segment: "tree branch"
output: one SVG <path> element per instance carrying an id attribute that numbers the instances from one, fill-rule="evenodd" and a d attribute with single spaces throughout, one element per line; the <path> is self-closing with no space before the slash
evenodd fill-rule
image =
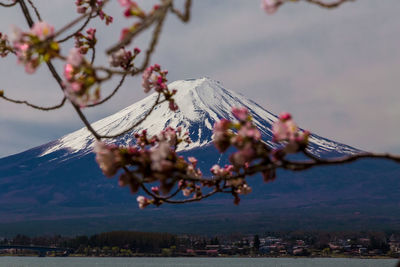
<path id="1" fill-rule="evenodd" d="M 127 75 L 128 74 L 126 74 L 122 76 L 122 78 L 117 86 L 112 92 L 112 93 L 102 100 L 96 103 L 85 106 L 87 107 L 94 107 L 100 105 L 104 103 L 113 97 L 117 92 L 123 84 L 125 79 Z"/>
<path id="2" fill-rule="evenodd" d="M 171 11 L 183 22 L 188 22 L 190 19 L 190 12 L 192 1 L 190 0 L 186 0 L 185 4 L 185 8 L 184 13 L 183 13 L 177 9 L 175 9 L 172 5 L 171 7 Z"/>
<path id="3" fill-rule="evenodd" d="M 81 27 L 71 34 L 56 42 L 61 43 L 62 43 L 68 40 L 73 37 L 78 33 L 82 31 L 88 24 L 93 17 L 92 18 L 93 8 L 90 13 L 89 14 L 89 15 Z"/>
<path id="4" fill-rule="evenodd" d="M 161 7 L 155 11 L 152 15 L 145 18 L 137 29 L 133 31 L 126 34 L 123 40 L 122 40 L 108 49 L 106 51 L 107 54 L 110 54 L 129 44 L 135 36 L 145 30 L 161 17 L 165 18 L 166 13 L 167 13 L 169 8 L 172 4 L 173 0 L 165 0 Z"/>
<path id="5" fill-rule="evenodd" d="M 324 2 L 319 0 L 305 0 L 306 2 L 317 5 L 323 8 L 327 8 L 329 9 L 336 8 L 343 4 L 347 2 L 352 2 L 356 0 L 339 0 L 335 2 L 327 3 Z"/>
<path id="6" fill-rule="evenodd" d="M 11 7 L 17 4 L 17 1 L 14 2 L 9 4 L 7 4 L 0 2 L 0 6 L 5 7 Z"/>
<path id="7" fill-rule="evenodd" d="M 33 4 L 32 0 L 27 0 L 30 5 L 33 9 L 39 21 L 43 21 L 42 20 L 41 16 L 38 10 L 34 4 Z"/>
<path id="8" fill-rule="evenodd" d="M 28 101 L 22 100 L 15 100 L 7 97 L 3 95 L 0 95 L 0 97 L 9 102 L 11 102 L 17 104 L 24 104 L 35 109 L 44 111 L 48 111 L 55 110 L 60 108 L 64 105 L 66 101 L 66 97 L 64 97 L 60 103 L 56 105 L 48 107 L 40 106 L 33 104 L 29 103 Z"/>

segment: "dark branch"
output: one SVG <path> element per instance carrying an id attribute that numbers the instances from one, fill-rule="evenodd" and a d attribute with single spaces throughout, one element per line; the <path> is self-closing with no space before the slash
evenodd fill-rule
<path id="1" fill-rule="evenodd" d="M 351 2 L 356 0 L 339 0 L 334 2 L 326 3 L 322 1 L 318 0 L 305 0 L 306 2 L 317 5 L 323 8 L 329 8 L 327 9 L 336 8 L 343 4 L 347 2 Z"/>
<path id="2" fill-rule="evenodd" d="M 183 22 L 188 22 L 190 19 L 190 13 L 191 5 L 192 1 L 190 0 L 186 0 L 185 4 L 185 8 L 184 13 L 176 9 L 172 6 L 171 9 L 172 13 L 173 13 Z"/>
<path id="3" fill-rule="evenodd" d="M 30 5 L 33 9 L 39 21 L 43 21 L 42 20 L 41 16 L 38 10 L 34 4 L 33 4 L 32 0 L 27 0 Z"/>
<path id="4" fill-rule="evenodd" d="M 40 106 L 33 104 L 29 103 L 28 101 L 22 100 L 15 100 L 7 97 L 3 95 L 0 95 L 0 97 L 7 101 L 17 104 L 24 104 L 35 109 L 41 110 L 44 111 L 48 111 L 55 110 L 60 108 L 64 105 L 66 101 L 66 97 L 64 97 L 60 103 L 56 105 L 48 107 Z"/>
<path id="5" fill-rule="evenodd" d="M 0 6 L 5 7 L 11 7 L 17 4 L 17 0 L 16 2 L 8 4 L 7 4 L 0 2 Z"/>
<path id="6" fill-rule="evenodd" d="M 151 26 L 154 22 L 158 21 L 161 17 L 165 18 L 166 12 L 167 14 L 169 8 L 172 4 L 172 0 L 166 0 L 160 8 L 155 11 L 152 15 L 145 18 L 135 31 L 130 32 L 125 35 L 124 39 L 119 42 L 110 48 L 105 53 L 110 54 L 118 50 L 123 47 L 127 46 L 131 42 L 134 37 Z"/>
<path id="7" fill-rule="evenodd" d="M 82 31 L 88 24 L 93 17 L 92 16 L 93 9 L 90 14 L 89 12 L 89 15 L 81 27 L 77 30 L 71 34 L 56 42 L 61 43 L 62 43 L 68 40 L 73 37 L 78 33 Z"/>
<path id="8" fill-rule="evenodd" d="M 112 92 L 112 93 L 102 100 L 94 104 L 87 105 L 86 107 L 94 107 L 100 105 L 104 103 L 113 97 L 117 92 L 123 84 L 127 74 L 125 74 L 120 81 L 117 86 Z"/>

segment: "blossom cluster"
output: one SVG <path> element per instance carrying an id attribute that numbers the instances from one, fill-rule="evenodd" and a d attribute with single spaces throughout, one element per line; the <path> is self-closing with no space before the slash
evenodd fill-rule
<path id="1" fill-rule="evenodd" d="M 95 36 L 96 32 L 96 29 L 94 28 L 90 28 L 86 31 L 86 35 L 85 35 L 80 32 L 76 33 L 74 37 L 75 37 L 75 47 L 78 48 L 81 54 L 85 54 L 87 53 L 89 49 L 93 49 L 95 46 L 97 42 L 97 40 Z"/>
<path id="2" fill-rule="evenodd" d="M 123 11 L 124 16 L 128 18 L 131 17 L 135 17 L 140 19 L 140 20 L 136 22 L 131 26 L 127 28 L 122 29 L 120 40 L 124 39 L 127 34 L 131 32 L 133 32 L 137 29 L 142 25 L 142 21 L 148 17 L 154 14 L 154 12 L 158 10 L 159 9 L 159 5 L 154 5 L 151 11 L 147 13 L 138 5 L 136 1 L 128 0 L 119 0 L 120 5 L 124 8 L 124 13 Z"/>
<path id="3" fill-rule="evenodd" d="M 254 159 L 259 156 L 259 149 L 261 134 L 257 127 L 252 123 L 252 119 L 250 114 L 246 108 L 240 108 L 232 107 L 232 113 L 238 121 L 234 122 L 226 119 L 222 119 L 214 124 L 214 137 L 213 141 L 216 147 L 221 153 L 226 151 L 231 146 L 235 147 L 238 150 L 232 154 L 229 159 L 235 169 L 239 169 L 245 167 Z"/>
<path id="4" fill-rule="evenodd" d="M 119 0 L 120 5 L 125 8 L 124 15 L 126 17 L 132 17 L 130 16 L 136 17 L 143 18 L 146 16 L 145 12 L 141 9 L 135 1 L 127 0 Z"/>
<path id="5" fill-rule="evenodd" d="M 200 170 L 196 168 L 197 160 L 191 157 L 186 160 L 181 156 L 178 156 L 176 150 L 179 144 L 191 142 L 187 132 L 184 133 L 180 127 L 176 128 L 168 127 L 157 135 L 149 136 L 145 130 L 140 133 L 135 134 L 135 145 L 127 147 L 119 147 L 115 145 L 102 142 L 96 142 L 94 150 L 96 154 L 96 160 L 104 174 L 108 177 L 116 175 L 119 170 L 124 167 L 129 167 L 131 171 L 122 173 L 119 177 L 119 186 L 129 186 L 132 193 L 136 193 L 139 189 L 142 183 L 159 183 L 159 186 L 152 187 L 152 192 L 158 196 L 168 194 L 174 186 L 178 183 L 178 179 L 173 178 L 175 174 L 179 174 L 192 177 L 201 177 L 202 174 Z M 189 190 L 192 185 L 180 182 L 179 186 L 183 189 Z M 144 199 L 140 198 L 141 202 L 145 203 Z M 152 202 L 156 205 L 161 203 Z"/>
<path id="6" fill-rule="evenodd" d="M 307 146 L 310 133 L 309 131 L 301 131 L 293 120 L 291 115 L 288 113 L 281 113 L 278 120 L 273 124 L 272 129 L 273 137 L 273 141 L 278 143 L 282 142 L 285 144 L 284 151 L 286 153 L 295 153 L 303 149 Z"/>
<path id="7" fill-rule="evenodd" d="M 82 14 L 86 13 L 86 12 L 90 7 L 94 10 L 95 9 L 97 9 L 97 15 L 99 15 L 100 19 L 105 21 L 106 25 L 108 25 L 113 22 L 113 17 L 106 14 L 101 7 L 103 6 L 104 2 L 99 0 L 94 1 L 92 0 L 76 0 L 75 3 L 77 10 L 78 13 Z"/>
<path id="8" fill-rule="evenodd" d="M 80 106 L 83 107 L 90 103 L 96 103 L 100 98 L 100 88 L 98 84 L 92 93 L 92 89 L 93 86 L 99 83 L 99 79 L 97 78 L 95 70 L 91 66 L 85 59 L 78 48 L 72 48 L 67 58 L 66 63 L 64 67 L 64 91 L 66 95 L 71 101 Z"/>
<path id="9" fill-rule="evenodd" d="M 179 143 L 190 143 L 188 133 L 183 133 L 181 128 L 168 127 L 157 135 L 149 136 L 145 130 L 135 134 L 135 146 L 119 147 L 115 145 L 109 145 L 102 142 L 97 142 L 95 147 L 96 159 L 104 174 L 108 177 L 115 176 L 122 167 L 126 171 L 119 175 L 119 186 L 129 186 L 132 193 L 137 193 L 141 187 L 150 197 L 138 196 L 137 200 L 140 208 L 144 208 L 151 204 L 160 205 L 169 197 L 173 197 L 180 191 L 185 198 L 197 200 L 202 199 L 204 195 L 204 190 L 211 192 L 205 187 L 212 188 L 214 192 L 226 192 L 232 194 L 235 204 L 239 204 L 241 195 L 251 194 L 252 189 L 246 181 L 246 175 L 255 173 L 248 171 L 257 166 L 264 166 L 260 171 L 264 178 L 264 181 L 268 182 L 275 179 L 275 170 L 287 153 L 297 152 L 306 147 L 308 140 L 309 133 L 301 131 L 294 122 L 290 114 L 282 113 L 272 127 L 273 141 L 283 145 L 273 149 L 262 141 L 260 132 L 254 124 L 250 112 L 245 108 L 232 107 L 232 113 L 235 120 L 222 119 L 214 124 L 214 130 L 213 141 L 217 149 L 222 153 L 232 148 L 233 152 L 229 157 L 230 164 L 223 166 L 215 165 L 209 170 L 214 176 L 210 179 L 206 179 L 197 165 L 199 161 L 193 157 L 184 158 L 176 153 Z M 152 184 L 151 190 L 146 188 L 144 184 Z M 176 188 L 176 192 L 171 194 L 172 188 Z"/>
<path id="10" fill-rule="evenodd" d="M 151 90 L 154 89 L 155 91 L 164 95 L 165 99 L 169 101 L 169 108 L 173 111 L 175 111 L 179 108 L 172 97 L 176 94 L 176 90 L 169 90 L 169 89 L 166 83 L 168 81 L 166 77 L 169 71 L 165 70 L 161 70 L 161 65 L 156 64 L 149 67 L 143 72 L 142 79 L 142 85 L 146 94 Z"/>
<path id="11" fill-rule="evenodd" d="M 24 32 L 20 29 L 16 27 L 14 29 L 14 34 L 12 40 L 13 48 L 17 56 L 19 64 L 25 64 L 25 71 L 30 74 L 34 73 L 38 66 L 43 62 L 47 62 L 51 59 L 59 55 L 59 44 L 52 39 L 54 34 L 54 27 L 45 22 L 36 22 L 28 32 Z"/>
<path id="12" fill-rule="evenodd" d="M 134 48 L 133 53 L 129 50 L 125 50 L 125 48 L 120 48 L 120 49 L 110 55 L 109 60 L 111 66 L 114 67 L 120 67 L 124 69 L 124 70 L 128 70 L 134 66 L 133 61 L 136 57 L 141 51 L 139 48 Z"/>

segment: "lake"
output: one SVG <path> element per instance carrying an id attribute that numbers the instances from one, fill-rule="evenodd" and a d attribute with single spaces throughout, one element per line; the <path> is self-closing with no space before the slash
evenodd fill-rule
<path id="1" fill-rule="evenodd" d="M 59 258 L 47 257 L 43 258 L 35 257 L 0 257 L 0 266 L 11 267 L 44 267 L 48 266 L 67 267 L 92 266 L 100 267 L 105 266 L 119 267 L 132 266 L 159 267 L 173 267 L 177 266 L 188 267 L 227 267 L 252 266 L 259 267 L 264 266 L 281 267 L 311 267 L 315 266 L 334 267 L 338 266 L 343 267 L 349 266 L 354 267 L 373 267 L 377 266 L 382 267 L 394 267 L 397 263 L 397 259 L 359 259 L 337 258 L 136 258 L 105 258 L 71 257 Z"/>

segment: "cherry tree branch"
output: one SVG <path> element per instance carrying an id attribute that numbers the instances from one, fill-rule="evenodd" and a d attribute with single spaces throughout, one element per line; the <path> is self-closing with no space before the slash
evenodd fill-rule
<path id="1" fill-rule="evenodd" d="M 76 34 L 80 32 L 88 25 L 90 21 L 93 17 L 92 18 L 93 9 L 92 9 L 84 23 L 74 32 L 67 36 L 57 41 L 58 43 L 62 43 L 70 39 L 76 35 Z"/>
<path id="2" fill-rule="evenodd" d="M 165 0 L 161 6 L 151 15 L 145 18 L 137 28 L 133 31 L 128 32 L 121 41 L 114 45 L 105 51 L 108 55 L 118 50 L 123 47 L 127 46 L 131 42 L 134 37 L 151 26 L 154 22 L 159 21 L 161 17 L 162 18 L 164 19 L 169 8 L 171 7 L 173 0 Z"/>
<path id="3" fill-rule="evenodd" d="M 190 13 L 192 1 L 190 0 L 186 0 L 184 9 L 184 13 L 183 14 L 180 10 L 176 9 L 172 6 L 171 7 L 171 11 L 183 22 L 188 22 L 190 19 Z"/>
<path id="4" fill-rule="evenodd" d="M 125 75 L 123 75 L 119 83 L 118 84 L 112 92 L 112 93 L 102 100 L 93 104 L 90 104 L 85 107 L 94 107 L 102 104 L 108 101 L 109 100 L 116 94 L 123 84 L 127 75 L 126 73 Z"/>
<path id="5" fill-rule="evenodd" d="M 162 30 L 162 27 L 165 19 L 166 13 L 165 11 L 165 13 L 161 13 L 159 20 L 156 26 L 152 35 L 152 38 L 148 48 L 146 51 L 146 55 L 141 67 L 138 71 L 139 72 L 141 72 L 145 70 L 145 69 L 149 64 L 152 53 L 153 53 L 158 42 L 159 37 Z"/>
<path id="6" fill-rule="evenodd" d="M 91 9 L 91 11 L 84 14 L 83 14 L 69 23 L 67 24 L 59 30 L 53 35 L 54 38 L 58 36 L 64 32 L 68 30 L 75 25 L 87 17 L 91 18 L 90 17 L 92 16 L 93 12 L 97 12 L 103 8 L 109 1 L 110 0 L 104 0 L 101 5 L 98 6 L 95 10 Z M 88 23 L 84 23 L 85 26 L 82 28 L 82 25 L 81 28 L 83 29 L 87 24 Z M 73 35 L 69 37 L 70 39 Z M 62 40 L 60 41 L 64 41 L 66 40 Z M 75 32 L 74 35 L 76 34 Z M 78 30 L 77 32 L 79 32 Z"/>
<path id="7" fill-rule="evenodd" d="M 30 5 L 33 9 L 39 21 L 43 21 L 42 20 L 41 16 L 37 8 L 33 3 L 32 0 L 27 0 Z"/>
<path id="8" fill-rule="evenodd" d="M 80 107 L 75 104 L 75 103 L 71 102 L 72 105 L 81 120 L 97 140 L 100 140 L 100 137 L 98 133 L 94 130 L 81 110 Z M 46 63 L 52 75 L 57 82 L 61 90 L 64 91 L 63 81 L 53 65 L 50 60 Z M 29 26 L 32 27 L 34 23 L 33 20 L 25 3 L 24 0 L 19 0 L 19 2 L 25 18 Z"/>
<path id="9" fill-rule="evenodd" d="M 14 2 L 9 4 L 7 4 L 0 2 L 0 6 L 5 7 L 11 7 L 17 4 L 17 1 Z"/>
<path id="10" fill-rule="evenodd" d="M 24 104 L 30 107 L 38 110 L 47 111 L 55 110 L 60 108 L 64 105 L 66 101 L 66 97 L 63 97 L 63 98 L 59 104 L 52 106 L 47 107 L 43 106 L 36 105 L 24 100 L 17 100 L 6 97 L 5 95 L 0 93 L 0 98 L 2 98 L 7 101 L 10 102 L 17 104 Z"/>
<path id="11" fill-rule="evenodd" d="M 352 2 L 356 0 L 340 0 L 333 2 L 328 2 L 328 3 L 318 0 L 304 0 L 307 2 L 311 4 L 314 4 L 319 6 L 323 8 L 327 8 L 329 9 L 336 8 L 343 4 L 347 2 Z"/>

